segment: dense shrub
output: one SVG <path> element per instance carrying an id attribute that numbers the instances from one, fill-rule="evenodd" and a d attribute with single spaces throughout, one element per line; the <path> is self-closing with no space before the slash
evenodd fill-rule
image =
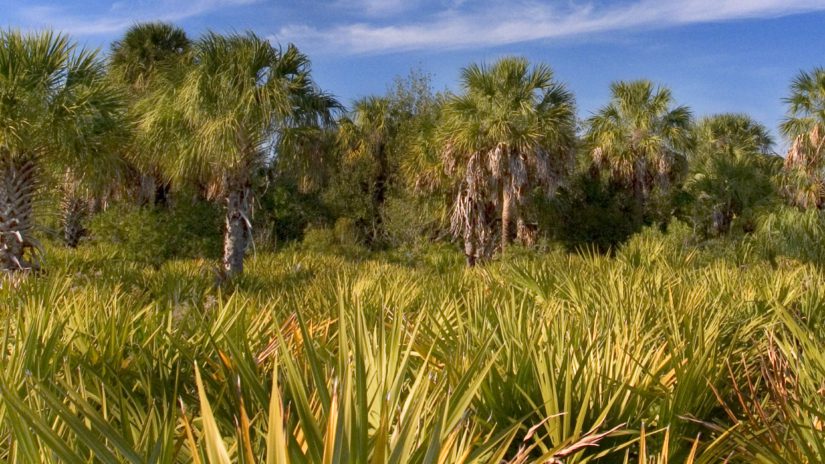
<path id="1" fill-rule="evenodd" d="M 167 208 L 152 209 L 148 208 L 140 209 L 117 205 L 93 218 L 89 227 L 92 243 L 112 244 L 116 254 L 120 258 L 157 266 L 168 260 L 178 258 L 204 258 L 215 259 L 221 255 L 222 239 L 222 213 L 219 207 L 211 203 L 196 201 L 182 200 Z"/>
<path id="2" fill-rule="evenodd" d="M 316 194 L 302 192 L 293 183 L 279 182 L 275 185 L 271 185 L 263 194 L 258 197 L 258 207 L 255 213 L 257 226 L 261 231 L 261 235 L 273 239 L 271 245 L 287 242 L 303 240 L 304 231 L 311 225 L 331 223 L 331 215 L 328 209 Z"/>
<path id="3" fill-rule="evenodd" d="M 550 201 L 537 201 L 540 228 L 548 233 L 553 239 L 557 240 L 570 250 L 585 248 L 593 248 L 603 253 L 614 249 L 640 230 L 643 224 L 642 214 L 637 204 L 629 193 L 589 174 L 581 174 L 575 178 L 571 184 L 563 189 Z"/>

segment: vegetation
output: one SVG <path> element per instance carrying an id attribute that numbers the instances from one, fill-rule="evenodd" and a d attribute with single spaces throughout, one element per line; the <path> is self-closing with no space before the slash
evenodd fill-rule
<path id="1" fill-rule="evenodd" d="M 577 121 L 573 96 L 545 64 L 512 57 L 463 69 L 460 94 L 433 92 L 427 75 L 413 71 L 380 94 L 358 99 L 349 111 L 313 82 L 309 58 L 292 45 L 280 48 L 252 34 L 208 34 L 193 41 L 174 24 L 135 24 L 113 47 L 108 62 L 51 33 L 0 33 L 0 460 L 4 462 L 311 463 L 819 463 L 825 461 L 825 224 L 822 202 L 825 72 L 802 73 L 791 85 L 787 119 L 780 128 L 791 149 L 783 161 L 769 130 L 744 114 L 710 115 L 697 120 L 666 88 L 647 81 L 616 82 L 609 102 L 587 121 Z"/>

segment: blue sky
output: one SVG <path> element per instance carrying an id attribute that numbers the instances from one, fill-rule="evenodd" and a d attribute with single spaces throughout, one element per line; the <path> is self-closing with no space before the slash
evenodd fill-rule
<path id="1" fill-rule="evenodd" d="M 678 102 L 690 106 L 698 116 L 721 112 L 747 112 L 774 130 L 785 114 L 782 101 L 791 80 L 800 70 L 825 65 L 825 0 L 501 0 L 296 0 L 292 2 L 264 0 L 0 0 L 0 25 L 28 29 L 50 27 L 70 33 L 84 45 L 106 49 L 133 22 L 158 19 L 178 23 L 194 36 L 208 29 L 222 32 L 252 30 L 279 43 L 293 42 L 312 57 L 315 80 L 346 103 L 362 95 L 384 92 L 393 78 L 417 68 L 432 75 L 435 89 L 456 89 L 460 68 L 472 62 L 492 61 L 501 56 L 513 54 L 548 63 L 577 96 L 580 117 L 585 118 L 607 101 L 611 80 L 645 78 L 671 87 Z"/>

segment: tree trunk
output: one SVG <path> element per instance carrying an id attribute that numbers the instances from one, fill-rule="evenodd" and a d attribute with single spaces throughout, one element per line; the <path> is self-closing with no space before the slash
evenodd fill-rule
<path id="1" fill-rule="evenodd" d="M 517 242 L 525 246 L 529 246 L 529 231 L 526 222 L 523 217 L 521 205 L 517 205 L 516 218 L 516 236 Z"/>
<path id="2" fill-rule="evenodd" d="M 24 270 L 36 269 L 38 264 L 28 262 L 25 258 L 26 250 L 38 248 L 36 242 L 31 236 L 34 226 L 33 213 L 33 198 L 36 190 L 35 173 L 35 164 L 33 158 L 19 157 L 12 159 L 10 153 L 1 153 L 7 159 L 0 159 L 0 271 L 10 272 Z"/>
<path id="3" fill-rule="evenodd" d="M 86 217 L 87 209 L 87 203 L 83 200 L 75 196 L 64 198 L 62 206 L 62 216 L 64 241 L 66 246 L 70 248 L 76 248 L 82 237 L 86 235 L 86 230 L 83 224 Z"/>
<path id="4" fill-rule="evenodd" d="M 155 177 L 151 175 L 142 174 L 140 178 L 140 190 L 139 201 L 141 206 L 153 206 L 156 200 L 157 186 Z"/>
<path id="5" fill-rule="evenodd" d="M 231 278 L 243 272 L 243 260 L 251 238 L 251 224 L 249 219 L 250 205 L 250 189 L 247 182 L 235 182 L 234 184 L 230 183 L 226 199 L 226 218 L 224 244 L 223 271 L 226 278 Z"/>
<path id="6" fill-rule="evenodd" d="M 171 189 L 171 184 L 168 182 L 162 182 L 164 181 L 157 182 L 156 180 L 157 185 L 155 194 L 154 199 L 154 205 L 158 207 L 167 207 L 169 203 L 169 196 Z"/>
<path id="7" fill-rule="evenodd" d="M 501 231 L 501 252 L 503 253 L 507 245 L 509 245 L 511 236 L 510 231 L 512 222 L 511 218 L 513 206 L 513 195 L 511 182 L 509 182 L 509 179 L 505 178 L 502 193 Z"/>
<path id="8" fill-rule="evenodd" d="M 474 229 L 468 228 L 464 233 L 464 250 L 466 259 L 466 263 L 468 267 L 474 267 L 476 264 L 477 250 L 477 246 L 474 235 Z"/>
<path id="9" fill-rule="evenodd" d="M 69 168 L 65 173 L 62 187 L 61 212 L 61 220 L 63 227 L 64 242 L 67 247 L 75 249 L 86 232 L 83 222 L 87 214 L 89 204 L 87 200 L 82 197 L 80 190 L 80 182 Z"/>

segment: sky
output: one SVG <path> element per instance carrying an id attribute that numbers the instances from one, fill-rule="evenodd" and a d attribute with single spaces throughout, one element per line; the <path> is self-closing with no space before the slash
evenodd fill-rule
<path id="1" fill-rule="evenodd" d="M 783 117 L 790 81 L 801 71 L 825 65 L 825 0 L 341 0 L 117 0 L 0 0 L 0 26 L 29 30 L 49 28 L 66 32 L 85 46 L 108 51 L 109 44 L 137 21 L 159 20 L 177 23 L 194 38 L 208 29 L 218 32 L 240 32 L 251 30 L 277 44 L 294 43 L 312 59 L 314 76 L 319 85 L 346 104 L 361 96 L 384 93 L 395 77 L 408 75 L 412 68 L 431 75 L 434 89 L 460 91 L 460 69 L 473 62 L 491 63 L 501 56 L 516 55 L 552 66 L 556 77 L 576 94 L 579 118 L 587 118 L 607 102 L 611 81 L 645 78 L 672 89 L 676 102 L 691 107 L 697 117 L 724 112 L 746 112 L 775 132 Z"/>

